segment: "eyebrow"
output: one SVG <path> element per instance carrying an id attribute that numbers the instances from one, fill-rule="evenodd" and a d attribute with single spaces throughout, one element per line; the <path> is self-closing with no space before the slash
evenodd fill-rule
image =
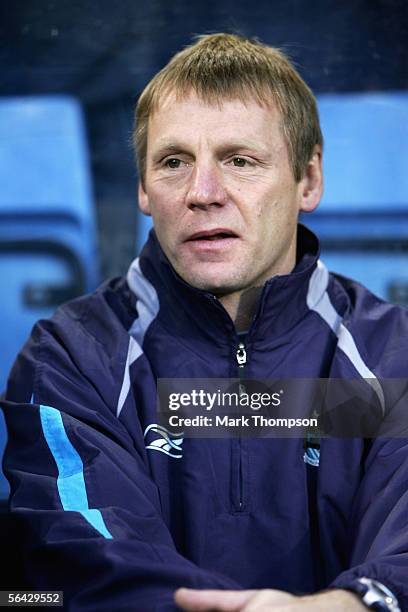
<path id="1" fill-rule="evenodd" d="M 156 161 L 169 154 L 174 153 L 187 152 L 188 147 L 181 143 L 169 142 L 164 142 L 160 143 L 157 149 L 152 152 L 152 158 Z"/>
<path id="2" fill-rule="evenodd" d="M 269 156 L 270 151 L 258 143 L 254 141 L 246 140 L 241 141 L 234 141 L 226 143 L 218 148 L 218 152 L 224 155 L 231 154 L 238 151 L 248 151 L 253 152 L 263 157 Z"/>
<path id="3" fill-rule="evenodd" d="M 249 151 L 254 152 L 263 157 L 269 157 L 271 152 L 254 141 L 246 140 L 241 140 L 237 141 L 227 142 L 216 148 L 218 154 L 225 155 L 231 154 L 240 151 Z M 159 145 L 156 151 L 153 152 L 153 159 L 159 159 L 167 154 L 176 153 L 189 153 L 189 146 L 184 143 L 175 141 L 162 141 Z"/>

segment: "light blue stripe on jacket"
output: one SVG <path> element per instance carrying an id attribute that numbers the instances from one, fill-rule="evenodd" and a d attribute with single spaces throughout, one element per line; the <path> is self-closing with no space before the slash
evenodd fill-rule
<path id="1" fill-rule="evenodd" d="M 58 471 L 57 486 L 62 506 L 67 511 L 77 511 L 103 536 L 108 539 L 113 538 L 106 526 L 100 510 L 89 508 L 84 476 L 83 465 L 81 458 L 67 436 L 60 411 L 52 407 L 40 405 L 40 415 L 43 432 L 48 445 L 57 465 Z"/>

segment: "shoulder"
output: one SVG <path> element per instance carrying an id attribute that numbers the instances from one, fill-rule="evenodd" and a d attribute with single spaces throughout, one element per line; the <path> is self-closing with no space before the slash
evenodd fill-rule
<path id="1" fill-rule="evenodd" d="M 8 385 L 7 394 L 14 401 L 28 401 L 31 394 L 35 392 L 42 397 L 45 388 L 65 388 L 70 382 L 74 387 L 80 380 L 84 380 L 100 389 L 112 389 L 112 383 L 117 379 L 121 379 L 128 352 L 129 338 L 127 331 L 134 319 L 132 299 L 125 279 L 114 279 L 105 283 L 93 293 L 76 299 L 61 306 L 50 319 L 44 319 L 37 322 L 33 329 L 30 337 L 21 350 L 11 372 Z"/>
<path id="2" fill-rule="evenodd" d="M 109 348 L 109 339 L 112 334 L 126 334 L 136 316 L 133 297 L 124 278 L 115 278 L 104 283 L 95 292 L 80 297 L 65 304 L 58 308 L 52 318 L 48 320 L 48 326 L 70 333 L 86 335 L 98 342 L 102 342 Z"/>
<path id="3" fill-rule="evenodd" d="M 360 351 L 365 357 L 370 366 L 377 371 L 378 376 L 405 377 L 408 372 L 406 357 L 408 333 L 408 308 L 388 303 L 377 296 L 360 283 L 351 279 L 335 273 L 330 273 L 328 292 L 333 304 L 342 317 L 342 322 L 354 339 Z"/>

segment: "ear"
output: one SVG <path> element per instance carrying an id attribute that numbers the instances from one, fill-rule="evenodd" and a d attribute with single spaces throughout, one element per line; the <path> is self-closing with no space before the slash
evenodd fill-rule
<path id="1" fill-rule="evenodd" d="M 142 213 L 148 216 L 151 216 L 151 212 L 150 207 L 149 200 L 141 181 L 140 180 L 138 187 L 138 201 L 139 207 Z"/>
<path id="2" fill-rule="evenodd" d="M 321 145 L 316 145 L 311 158 L 307 165 L 304 177 L 301 180 L 299 184 L 300 190 L 300 210 L 307 212 L 312 212 L 318 205 L 322 196 L 323 190 L 322 148 Z"/>

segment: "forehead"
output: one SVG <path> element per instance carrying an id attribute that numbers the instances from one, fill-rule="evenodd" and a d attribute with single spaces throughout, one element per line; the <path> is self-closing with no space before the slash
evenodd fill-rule
<path id="1" fill-rule="evenodd" d="M 191 92 L 183 97 L 178 96 L 174 93 L 169 93 L 159 104 L 157 109 L 150 115 L 148 126 L 148 148 L 160 147 L 179 139 L 193 141 L 204 138 L 209 142 L 216 143 L 233 138 L 246 140 L 260 146 L 284 144 L 281 115 L 272 99 L 269 104 L 260 103 L 255 97 L 249 97 L 245 101 L 235 98 L 211 102 L 203 100 L 195 92 Z"/>

